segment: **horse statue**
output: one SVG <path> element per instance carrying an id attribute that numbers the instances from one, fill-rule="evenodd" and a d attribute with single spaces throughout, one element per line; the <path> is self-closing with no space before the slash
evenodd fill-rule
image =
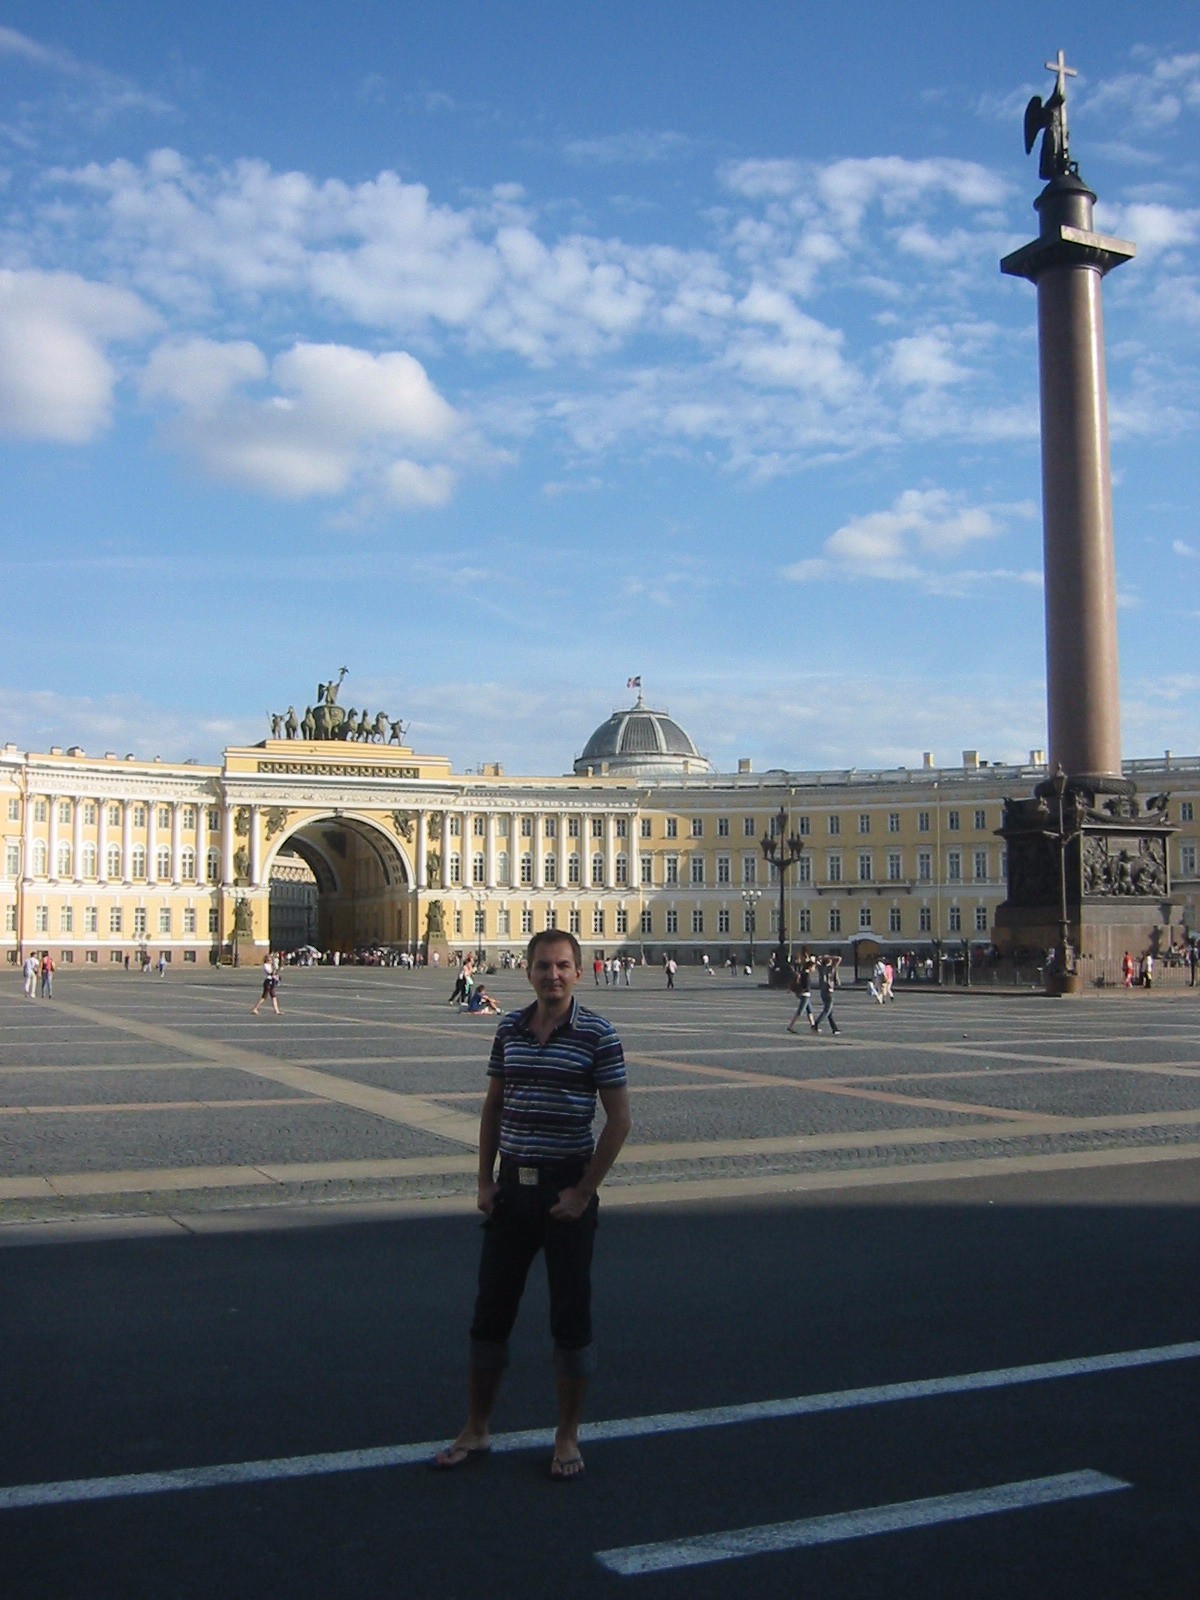
<path id="1" fill-rule="evenodd" d="M 371 742 L 385 742 L 389 723 L 385 712 L 378 712 L 368 730 L 367 737 Z"/>

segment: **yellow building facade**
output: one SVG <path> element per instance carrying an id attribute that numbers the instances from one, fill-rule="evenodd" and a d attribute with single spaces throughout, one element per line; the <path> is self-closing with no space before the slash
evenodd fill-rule
<path id="1" fill-rule="evenodd" d="M 961 766 L 867 771 L 712 771 L 677 724 L 639 701 L 593 734 L 571 774 L 558 777 L 508 777 L 498 768 L 458 775 L 447 760 L 395 745 L 287 737 L 227 750 L 219 767 L 90 755 L 77 747 L 35 755 L 7 745 L 0 752 L 0 939 L 10 966 L 46 949 L 59 964 L 118 968 L 146 958 L 175 966 L 261 958 L 273 945 L 347 952 L 369 948 L 484 950 L 490 959 L 519 954 L 532 933 L 552 925 L 576 933 L 586 954 L 674 955 L 682 961 L 744 959 L 753 941 L 761 961 L 777 937 L 780 887 L 759 843 L 777 829 L 780 810 L 805 848 L 784 882 L 784 922 L 793 943 L 841 950 L 860 935 L 898 949 L 989 938 L 1007 886 L 1004 843 L 997 835 L 1005 797 L 1029 794 L 1046 773 L 1043 765 L 988 765 L 966 751 Z M 1127 763 L 1140 791 L 1169 792 L 1171 898 L 1177 936 L 1197 926 L 1200 757 Z"/>

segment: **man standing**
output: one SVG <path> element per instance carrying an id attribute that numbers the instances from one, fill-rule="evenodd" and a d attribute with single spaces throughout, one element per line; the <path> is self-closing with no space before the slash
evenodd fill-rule
<path id="1" fill-rule="evenodd" d="M 830 1031 L 835 1036 L 840 1031 L 834 1019 L 833 1012 L 835 992 L 838 986 L 837 971 L 841 957 L 828 955 L 821 958 L 818 968 L 818 985 L 823 1008 L 813 1024 L 814 1032 L 819 1032 L 821 1023 L 828 1020 Z"/>
<path id="2" fill-rule="evenodd" d="M 36 986 L 38 974 L 38 962 L 34 955 L 30 954 L 26 956 L 23 966 L 24 992 L 26 997 L 32 1001 L 36 998 Z"/>
<path id="3" fill-rule="evenodd" d="M 490 1418 L 508 1358 L 508 1343 L 529 1268 L 539 1249 L 545 1252 L 556 1376 L 558 1420 L 549 1474 L 557 1482 L 575 1481 L 585 1470 L 577 1436 L 588 1377 L 594 1368 L 591 1321 L 591 1263 L 598 1208 L 597 1190 L 615 1160 L 631 1126 L 623 1051 L 611 1023 L 582 1007 L 572 994 L 582 972 L 581 948 L 573 935 L 552 928 L 535 935 L 527 948 L 527 973 L 537 999 L 532 1005 L 502 1018 L 488 1064 L 488 1089 L 481 1118 L 477 1206 L 486 1216 L 477 1296 L 471 1331 L 467 1421 L 453 1444 L 432 1458 L 435 1470 L 452 1470 L 479 1460 L 490 1451 Z M 599 1138 L 593 1145 L 592 1130 L 597 1094 L 606 1116 Z"/>

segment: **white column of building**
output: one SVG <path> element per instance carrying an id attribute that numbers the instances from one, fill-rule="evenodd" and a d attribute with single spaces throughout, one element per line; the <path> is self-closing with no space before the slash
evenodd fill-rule
<path id="1" fill-rule="evenodd" d="M 179 801 L 173 801 L 171 807 L 171 882 L 177 885 L 182 882 L 182 808 Z"/>
<path id="2" fill-rule="evenodd" d="M 617 848 L 616 825 L 616 816 L 611 812 L 605 815 L 605 885 L 610 890 L 616 887 L 616 858 Z"/>
<path id="3" fill-rule="evenodd" d="M 102 883 L 107 882 L 107 816 L 108 800 L 102 796 L 97 798 L 97 878 Z"/>
<path id="4" fill-rule="evenodd" d="M 260 831 L 260 821 L 261 807 L 254 805 L 250 807 L 249 836 L 250 866 L 250 884 L 253 889 L 261 884 L 262 868 L 262 857 Z"/>
<path id="5" fill-rule="evenodd" d="M 33 862 L 32 854 L 33 848 L 33 821 L 35 802 L 33 796 L 26 792 L 23 825 L 23 850 L 22 875 L 27 880 L 32 876 Z"/>
<path id="6" fill-rule="evenodd" d="M 80 881 L 82 873 L 83 825 L 84 801 L 77 796 L 74 802 L 73 822 L 72 875 L 75 880 Z"/>
<path id="7" fill-rule="evenodd" d="M 568 863 L 570 852 L 569 828 L 570 824 L 568 814 L 562 813 L 559 817 L 558 862 L 558 883 L 560 888 L 568 887 Z"/>
<path id="8" fill-rule="evenodd" d="M 131 881 L 132 871 L 132 850 L 133 806 L 131 802 L 125 800 L 122 804 L 122 879 L 127 883 Z"/>
<path id="9" fill-rule="evenodd" d="M 640 864 L 640 815 L 635 813 L 629 820 L 628 858 L 629 862 L 629 888 L 636 891 L 641 884 Z"/>
<path id="10" fill-rule="evenodd" d="M 222 859 L 222 884 L 231 886 L 234 881 L 234 809 L 231 803 L 225 802 L 222 807 L 222 832 L 221 837 Z"/>
<path id="11" fill-rule="evenodd" d="M 416 885 L 419 890 L 427 889 L 428 819 L 425 809 L 420 809 L 417 818 L 416 865 Z"/>
<path id="12" fill-rule="evenodd" d="M 540 812 L 534 817 L 532 846 L 533 852 L 533 887 L 541 891 L 545 887 L 544 858 L 546 841 L 545 834 L 545 817 Z"/>
<path id="13" fill-rule="evenodd" d="M 49 822 L 47 875 L 52 880 L 57 879 L 58 819 L 58 809 L 59 797 L 56 793 L 48 796 L 49 809 L 48 816 Z"/>
<path id="14" fill-rule="evenodd" d="M 154 884 L 157 880 L 157 868 L 156 864 L 157 846 L 157 802 L 151 801 L 148 808 L 147 841 L 146 847 L 147 857 L 146 877 L 148 885 Z"/>
<path id="15" fill-rule="evenodd" d="M 195 880 L 198 885 L 204 885 L 207 881 L 207 807 L 203 802 L 197 805 L 196 816 L 196 869 Z"/>
<path id="16" fill-rule="evenodd" d="M 497 889 L 496 842 L 496 816 L 494 812 L 488 812 L 486 820 L 485 858 L 485 875 L 486 887 L 491 891 Z"/>
<path id="17" fill-rule="evenodd" d="M 450 874 L 451 832 L 451 815 L 448 809 L 443 813 L 442 830 L 441 861 L 441 887 L 446 891 L 451 887 Z"/>

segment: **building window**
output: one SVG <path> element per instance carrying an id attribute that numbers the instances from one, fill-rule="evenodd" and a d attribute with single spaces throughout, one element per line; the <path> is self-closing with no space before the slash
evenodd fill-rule
<path id="1" fill-rule="evenodd" d="M 147 930 L 147 913 L 145 907 L 138 907 L 133 910 L 133 934 L 138 937 L 145 937 Z"/>
<path id="2" fill-rule="evenodd" d="M 675 856 L 666 856 L 664 863 L 664 884 L 669 886 L 679 884 L 679 858 Z"/>
<path id="3" fill-rule="evenodd" d="M 690 827 L 691 837 L 695 838 L 699 838 L 703 837 L 703 818 L 697 817 L 692 817 Z"/>
<path id="4" fill-rule="evenodd" d="M 511 912 L 506 908 L 500 908 L 497 914 L 497 931 L 498 937 L 509 937 L 511 933 Z"/>
<path id="5" fill-rule="evenodd" d="M 34 818 L 35 822 L 46 822 L 48 813 L 47 810 L 47 801 L 43 798 L 37 798 L 34 802 Z"/>
<path id="6" fill-rule="evenodd" d="M 34 876 L 43 877 L 47 875 L 47 868 L 48 852 L 46 842 L 38 840 L 34 843 L 32 855 L 32 871 Z"/>
<path id="7" fill-rule="evenodd" d="M 591 858 L 591 882 L 593 886 L 603 885 L 605 879 L 604 864 L 604 856 L 600 853 L 594 853 Z"/>
<path id="8" fill-rule="evenodd" d="M 887 863 L 888 880 L 892 882 L 902 881 L 902 860 L 900 852 L 892 852 L 888 854 Z"/>
<path id="9" fill-rule="evenodd" d="M 9 798 L 7 804 L 7 815 L 10 822 L 18 821 L 20 817 L 20 801 L 16 798 Z"/>
<path id="10" fill-rule="evenodd" d="M 448 873 L 450 883 L 455 885 L 461 883 L 461 856 L 456 852 L 450 854 L 448 858 Z"/>
<path id="11" fill-rule="evenodd" d="M 578 936 L 581 931 L 581 918 L 580 911 L 576 908 L 569 910 L 568 919 L 568 931 Z"/>
<path id="12" fill-rule="evenodd" d="M 617 817 L 614 822 L 614 833 L 616 838 L 620 839 L 624 839 L 628 837 L 628 819 L 624 817 Z"/>
<path id="13" fill-rule="evenodd" d="M 950 810 L 947 815 L 947 825 L 948 831 L 959 831 L 960 827 L 960 813 L 956 810 Z"/>
<path id="14" fill-rule="evenodd" d="M 984 809 L 976 809 L 974 813 L 974 829 L 981 831 L 987 827 L 986 812 Z"/>
<path id="15" fill-rule="evenodd" d="M 811 855 L 801 855 L 796 864 L 797 877 L 796 881 L 803 884 L 812 883 L 812 860 Z"/>
<path id="16" fill-rule="evenodd" d="M 860 882 L 871 882 L 873 878 L 873 858 L 870 853 L 860 852 L 858 856 L 858 878 Z"/>
<path id="17" fill-rule="evenodd" d="M 640 932 L 643 936 L 652 934 L 652 913 L 650 909 L 643 909 L 640 916 Z"/>
<path id="18" fill-rule="evenodd" d="M 742 881 L 744 885 L 751 886 L 757 884 L 757 856 L 748 854 L 743 856 L 742 863 Z"/>
<path id="19" fill-rule="evenodd" d="M 158 926 L 159 935 L 170 935 L 171 931 L 171 910 L 167 907 L 163 907 L 159 909 Z"/>
<path id="20" fill-rule="evenodd" d="M 215 833 L 220 830 L 220 812 L 216 809 L 210 809 L 207 814 L 207 823 L 209 831 Z M 112 807 L 110 811 L 110 821 L 119 822 L 119 807 Z M 117 813 L 114 817 L 113 812 Z"/>
<path id="21" fill-rule="evenodd" d="M 48 907 L 43 904 L 35 908 L 35 931 L 40 933 L 49 932 L 49 914 Z"/>
<path id="22" fill-rule="evenodd" d="M 743 837 L 754 838 L 758 835 L 754 817 L 743 817 Z"/>
<path id="23" fill-rule="evenodd" d="M 60 842 L 57 848 L 56 857 L 56 875 L 60 878 L 67 878 L 71 877 L 72 859 L 72 852 L 71 845 L 66 842 Z"/>
<path id="24" fill-rule="evenodd" d="M 497 855 L 497 883 L 506 887 L 510 882 L 510 859 L 508 851 L 500 851 Z"/>
<path id="25" fill-rule="evenodd" d="M 929 907 L 924 906 L 919 909 L 919 931 L 925 933 L 931 932 L 932 924 L 931 911 Z"/>
<path id="26" fill-rule="evenodd" d="M 98 933 L 98 908 L 93 905 L 84 908 L 83 928 L 85 933 L 94 934 Z"/>
<path id="27" fill-rule="evenodd" d="M 900 832 L 900 813 L 893 811 L 888 813 L 888 829 L 889 833 L 896 833 Z"/>
<path id="28" fill-rule="evenodd" d="M 640 832 L 640 837 L 645 840 L 649 840 L 652 836 L 652 818 L 648 817 L 642 817 L 639 824 Z"/>
<path id="29" fill-rule="evenodd" d="M 841 914 L 840 909 L 836 906 L 830 906 L 828 915 L 829 929 L 831 933 L 841 933 Z"/>
<path id="30" fill-rule="evenodd" d="M 454 910 L 454 931 L 455 935 L 461 935 L 463 932 L 463 912 L 460 906 Z"/>
<path id="31" fill-rule="evenodd" d="M 533 932 L 533 913 L 531 908 L 524 908 L 521 912 L 521 931 L 522 935 L 531 935 Z"/>
<path id="32" fill-rule="evenodd" d="M 1194 819 L 1194 805 L 1192 801 L 1182 801 L 1180 807 L 1180 822 L 1191 823 Z M 10 802 L 10 818 L 11 816 L 11 810 L 12 802 Z"/>
<path id="33" fill-rule="evenodd" d="M 932 878 L 932 854 L 928 851 L 919 851 L 918 856 L 918 882 L 930 882 Z"/>
<path id="34" fill-rule="evenodd" d="M 949 851 L 947 857 L 947 882 L 960 882 L 962 877 L 961 852 L 957 851 Z"/>
<path id="35" fill-rule="evenodd" d="M 975 882 L 986 882 L 988 878 L 988 860 L 986 851 L 975 851 L 973 861 L 973 874 Z"/>
<path id="36" fill-rule="evenodd" d="M 743 916 L 743 932 L 748 935 L 752 935 L 756 928 L 756 918 L 754 908 L 748 906 L 744 909 Z"/>
<path id="37" fill-rule="evenodd" d="M 58 804 L 58 819 L 61 824 L 69 824 L 72 819 L 72 803 L 68 800 L 60 800 Z"/>
<path id="38" fill-rule="evenodd" d="M 557 909 L 551 904 L 546 907 L 544 919 L 544 926 L 547 931 L 556 929 L 558 925 L 557 922 Z M 506 920 L 509 914 L 506 912 L 502 914 Z M 507 929 L 507 920 L 505 925 Z"/>
<path id="39" fill-rule="evenodd" d="M 986 906 L 977 906 L 975 910 L 975 932 L 988 932 L 988 911 Z"/>
<path id="40" fill-rule="evenodd" d="M 121 848 L 117 845 L 112 845 L 107 848 L 106 855 L 106 877 L 110 880 L 118 880 L 121 876 Z"/>
<path id="41" fill-rule="evenodd" d="M 5 850 L 5 873 L 7 878 L 15 878 L 20 872 L 20 846 L 16 843 L 7 843 Z"/>
<path id="42" fill-rule="evenodd" d="M 827 881 L 832 882 L 840 882 L 842 877 L 842 859 L 840 853 L 835 852 L 827 855 Z"/>
<path id="43" fill-rule="evenodd" d="M 797 915 L 797 925 L 799 933 L 811 933 L 812 929 L 811 911 L 809 907 L 801 907 Z"/>
<path id="44" fill-rule="evenodd" d="M 533 860 L 531 852 L 523 852 L 520 857 L 519 864 L 519 882 L 523 885 L 531 885 L 533 880 Z"/>
<path id="45" fill-rule="evenodd" d="M 169 881 L 171 877 L 171 852 L 169 847 L 160 847 L 156 853 L 156 876 L 159 881 Z"/>
<path id="46" fill-rule="evenodd" d="M 194 829 L 196 825 L 197 817 L 196 807 L 192 806 L 185 806 L 182 808 L 181 823 L 182 827 L 186 829 Z"/>
<path id="47" fill-rule="evenodd" d="M 74 930 L 73 909 L 70 905 L 64 905 L 60 907 L 59 930 L 61 934 L 72 934 Z"/>
<path id="48" fill-rule="evenodd" d="M 869 903 L 865 902 L 859 907 L 859 927 L 862 929 L 870 929 L 872 926 L 872 908 Z"/>
<path id="49" fill-rule="evenodd" d="M 533 820 L 531 816 L 523 815 L 520 819 L 519 833 L 521 838 L 532 838 L 533 834 Z"/>
<path id="50" fill-rule="evenodd" d="M 623 853 L 617 855 L 615 859 L 615 881 L 618 886 L 623 887 L 627 886 L 629 881 L 629 869 L 628 857 Z"/>
<path id="51" fill-rule="evenodd" d="M 220 854 L 219 849 L 214 847 L 208 850 L 206 859 L 207 865 L 206 870 L 208 882 L 218 883 L 221 877 Z M 116 876 L 115 872 L 109 876 Z"/>
<path id="52" fill-rule="evenodd" d="M 210 936 L 216 936 L 219 931 L 219 911 L 215 908 L 210 908 L 208 915 L 208 929 Z"/>
<path id="53" fill-rule="evenodd" d="M 581 882 L 581 857 L 577 854 L 571 854 L 568 858 L 568 884 L 577 885 Z"/>
<path id="54" fill-rule="evenodd" d="M 619 907 L 616 911 L 615 915 L 616 919 L 615 930 L 618 935 L 626 935 L 628 932 L 628 913 L 627 909 L 623 907 Z"/>
<path id="55" fill-rule="evenodd" d="M 181 852 L 181 880 L 186 881 L 194 881 L 196 874 L 196 854 L 195 849 L 189 846 L 184 848 Z"/>
<path id="56" fill-rule="evenodd" d="M 169 806 L 159 806 L 157 814 L 157 820 L 159 828 L 168 829 L 171 827 L 171 812 Z"/>
<path id="57" fill-rule="evenodd" d="M 958 906 L 952 905 L 949 909 L 949 928 L 951 932 L 961 932 L 961 911 Z"/>
<path id="58" fill-rule="evenodd" d="M 603 907 L 597 906 L 593 908 L 592 919 L 592 935 L 603 937 L 605 932 L 605 913 Z"/>
<path id="59" fill-rule="evenodd" d="M 889 908 L 889 931 L 893 933 L 899 933 L 901 930 L 901 909 L 897 906 L 893 906 Z"/>
<path id="60" fill-rule="evenodd" d="M 840 817 L 836 815 L 830 815 L 828 819 L 828 832 L 831 836 L 840 834 Z"/>
<path id="61" fill-rule="evenodd" d="M 1196 875 L 1196 844 L 1180 844 L 1179 855 L 1179 868 L 1181 876 L 1192 877 Z"/>
<path id="62" fill-rule="evenodd" d="M 676 838 L 678 833 L 678 825 L 677 818 L 673 817 L 667 817 L 665 821 L 665 837 L 672 839 Z"/>
<path id="63" fill-rule="evenodd" d="M 665 930 L 668 935 L 673 935 L 678 933 L 678 911 L 671 909 L 666 912 L 665 926 Z"/>
<path id="64" fill-rule="evenodd" d="M 811 818 L 807 815 L 802 815 L 796 819 L 796 830 L 799 835 L 803 837 L 809 836 L 811 832 Z"/>
<path id="65" fill-rule="evenodd" d="M 182 917 L 182 928 L 184 935 L 194 936 L 197 930 L 197 917 L 195 908 L 188 907 L 183 910 Z"/>
<path id="66" fill-rule="evenodd" d="M 476 907 L 474 913 L 474 932 L 477 937 L 482 937 L 486 931 L 486 910 L 482 907 Z"/>
<path id="67" fill-rule="evenodd" d="M 97 849 L 94 843 L 89 842 L 84 844 L 81 853 L 81 875 L 86 878 L 95 878 L 97 866 Z"/>
<path id="68" fill-rule="evenodd" d="M 133 825 L 140 828 L 145 827 L 147 823 L 147 807 L 142 804 L 134 805 L 133 812 Z"/>
<path id="69" fill-rule="evenodd" d="M 697 908 L 693 908 L 691 919 L 692 934 L 698 936 L 704 934 L 704 914 L 703 909 Z"/>
<path id="70" fill-rule="evenodd" d="M 554 887 L 557 883 L 557 858 L 555 854 L 547 853 L 543 861 L 543 882 L 548 887 Z"/>
<path id="71" fill-rule="evenodd" d="M 486 866 L 484 852 L 475 852 L 472 856 L 472 883 L 478 885 L 484 884 L 486 880 Z"/>
<path id="72" fill-rule="evenodd" d="M 693 855 L 690 860 L 690 881 L 693 886 L 703 886 L 705 879 L 705 861 L 703 856 Z"/>
<path id="73" fill-rule="evenodd" d="M 135 879 L 144 880 L 146 876 L 146 848 L 141 845 L 135 845 L 131 853 L 131 877 Z"/>
<path id="74" fill-rule="evenodd" d="M 731 858 L 727 855 L 719 855 L 717 859 L 717 885 L 727 885 L 731 883 Z"/>
<path id="75" fill-rule="evenodd" d="M 927 811 L 918 811 L 918 831 L 922 833 L 926 833 L 930 832 L 930 820 L 931 814 Z"/>
<path id="76" fill-rule="evenodd" d="M 717 831 L 718 837 L 724 838 L 729 837 L 730 832 L 729 817 L 719 817 L 717 820 Z"/>
<path id="77" fill-rule="evenodd" d="M 866 835 L 871 833 L 871 821 L 870 814 L 861 812 L 858 816 L 858 831 L 860 835 Z"/>
<path id="78" fill-rule="evenodd" d="M 486 837 L 486 819 L 484 815 L 480 814 L 476 814 L 473 818 L 472 830 L 475 837 L 480 838 Z"/>
<path id="79" fill-rule="evenodd" d="M 567 829 L 568 837 L 576 839 L 581 836 L 581 819 L 577 816 L 570 816 L 567 820 Z"/>
<path id="80" fill-rule="evenodd" d="M 730 914 L 728 909 L 719 909 L 717 916 L 717 934 L 726 935 L 730 933 Z"/>

